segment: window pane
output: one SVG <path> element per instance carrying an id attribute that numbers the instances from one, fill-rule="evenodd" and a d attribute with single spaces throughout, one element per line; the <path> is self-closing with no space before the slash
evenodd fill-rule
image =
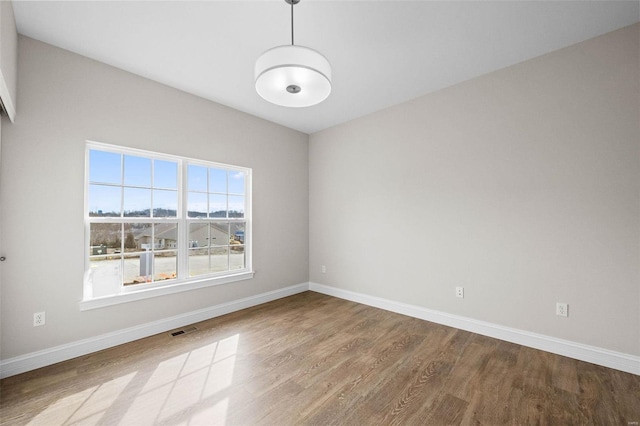
<path id="1" fill-rule="evenodd" d="M 151 187 L 151 159 L 141 157 L 125 155 L 124 160 L 124 184 L 127 185 L 149 187 Z"/>
<path id="2" fill-rule="evenodd" d="M 90 182 L 96 182 L 116 184 L 121 184 L 121 154 L 107 152 L 95 150 L 90 150 L 90 177 L 89 175 Z"/>
<path id="3" fill-rule="evenodd" d="M 124 188 L 124 195 L 123 208 L 125 217 L 150 217 L 151 199 L 151 190 L 147 189 L 133 188 Z"/>
<path id="4" fill-rule="evenodd" d="M 167 252 L 160 252 L 154 254 L 154 266 L 153 273 L 154 281 L 160 281 L 172 279 L 175 279 L 177 275 L 177 253 L 174 251 Z"/>
<path id="5" fill-rule="evenodd" d="M 245 200 L 244 196 L 229 195 L 228 198 L 229 207 L 228 208 L 229 212 L 228 213 L 230 218 L 244 218 L 245 206 L 244 202 Z"/>
<path id="6" fill-rule="evenodd" d="M 209 222 L 201 222 L 199 223 L 189 223 L 188 247 L 191 248 L 209 247 Z"/>
<path id="7" fill-rule="evenodd" d="M 190 192 L 188 194 L 188 217 L 207 217 L 207 194 Z"/>
<path id="8" fill-rule="evenodd" d="M 89 190 L 88 204 L 89 210 L 89 216 L 96 217 L 119 217 L 121 210 L 121 187 L 117 187 L 100 185 L 90 185 Z"/>
<path id="9" fill-rule="evenodd" d="M 230 248 L 229 264 L 229 269 L 232 270 L 242 269 L 245 268 L 245 251 L 243 245 L 232 245 Z"/>
<path id="10" fill-rule="evenodd" d="M 123 279 L 124 285 L 141 284 L 139 283 L 151 282 L 153 263 L 153 253 L 150 252 L 143 253 L 125 254 L 124 259 L 124 275 Z"/>
<path id="11" fill-rule="evenodd" d="M 210 223 L 210 231 L 211 245 L 215 245 L 217 246 L 224 245 L 228 245 L 230 240 L 229 235 L 229 223 Z"/>
<path id="12" fill-rule="evenodd" d="M 207 192 L 207 168 L 202 166 L 188 165 L 188 191 L 200 191 Z"/>
<path id="13" fill-rule="evenodd" d="M 121 241 L 122 229 L 122 225 L 115 223 L 92 223 L 90 226 L 90 250 L 89 254 L 92 256 L 97 255 L 111 255 L 120 253 L 122 240 Z"/>
<path id="14" fill-rule="evenodd" d="M 229 193 L 238 194 L 245 194 L 245 173 L 241 172 L 229 171 L 228 190 Z"/>
<path id="15" fill-rule="evenodd" d="M 122 280 L 121 271 L 121 259 L 112 259 L 102 256 L 91 256 L 90 261 L 88 279 L 88 283 L 92 289 L 92 297 L 98 297 L 116 294 L 120 292 Z"/>
<path id="16" fill-rule="evenodd" d="M 124 223 L 124 244 L 125 252 L 129 252 L 142 251 L 147 249 L 151 249 L 152 245 L 151 236 L 152 238 L 152 224 L 144 223 Z"/>
<path id="17" fill-rule="evenodd" d="M 227 195 L 209 194 L 210 208 L 210 217 L 221 218 L 226 218 L 227 210 Z"/>
<path id="18" fill-rule="evenodd" d="M 222 193 L 227 193 L 227 171 L 225 170 L 210 168 L 209 171 L 209 192 Z"/>
<path id="19" fill-rule="evenodd" d="M 165 190 L 153 190 L 153 213 L 154 217 L 177 217 L 178 195 L 177 191 Z"/>
<path id="20" fill-rule="evenodd" d="M 154 160 L 154 178 L 153 186 L 154 188 L 177 189 L 177 174 L 178 166 L 176 162 L 167 161 L 159 160 Z"/>
<path id="21" fill-rule="evenodd" d="M 236 244 L 245 244 L 245 223 L 231 223 L 230 227 L 231 233 L 231 238 L 230 243 L 231 245 Z"/>
<path id="22" fill-rule="evenodd" d="M 189 249 L 189 276 L 193 277 L 194 276 L 203 275 L 209 273 L 210 268 L 209 261 L 209 248 L 196 248 L 194 249 Z"/>
<path id="23" fill-rule="evenodd" d="M 210 272 L 217 272 L 228 271 L 229 267 L 228 247 L 215 247 L 211 249 L 211 263 Z"/>
<path id="24" fill-rule="evenodd" d="M 177 229 L 177 224 L 173 223 L 164 223 L 160 224 L 154 224 L 154 239 L 153 250 L 164 250 L 173 249 L 177 248 L 177 242 L 178 236 Z"/>

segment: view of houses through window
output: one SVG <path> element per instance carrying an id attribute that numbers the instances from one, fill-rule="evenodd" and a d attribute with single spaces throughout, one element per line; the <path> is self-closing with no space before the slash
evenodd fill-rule
<path id="1" fill-rule="evenodd" d="M 248 187 L 249 169 L 93 143 L 89 143 L 87 153 L 87 269 L 86 280 L 91 289 L 91 297 L 117 294 L 129 288 L 171 280 L 177 282 L 210 276 L 214 277 L 249 269 L 247 254 Z"/>

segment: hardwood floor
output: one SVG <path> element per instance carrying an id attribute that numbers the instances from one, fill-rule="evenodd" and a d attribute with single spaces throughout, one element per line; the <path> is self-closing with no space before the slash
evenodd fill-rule
<path id="1" fill-rule="evenodd" d="M 449 425 L 454 424 L 637 425 L 640 420 L 640 376 L 629 374 L 311 292 L 301 294 L 196 324 L 197 330 L 174 337 L 165 333 L 9 378 L 0 382 L 1 425 L 69 425 L 73 424 L 134 425 L 160 424 L 165 425 L 291 425 L 295 424 L 338 425 L 404 424 L 411 425 Z"/>

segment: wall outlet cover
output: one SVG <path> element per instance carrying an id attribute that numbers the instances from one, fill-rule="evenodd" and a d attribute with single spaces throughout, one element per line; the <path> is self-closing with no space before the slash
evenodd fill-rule
<path id="1" fill-rule="evenodd" d="M 45 325 L 46 318 L 45 316 L 45 312 L 38 312 L 33 314 L 33 326 L 35 327 Z"/>
<path id="2" fill-rule="evenodd" d="M 561 302 L 557 302 L 556 307 L 556 315 L 564 317 L 568 317 L 568 304 L 566 303 Z"/>

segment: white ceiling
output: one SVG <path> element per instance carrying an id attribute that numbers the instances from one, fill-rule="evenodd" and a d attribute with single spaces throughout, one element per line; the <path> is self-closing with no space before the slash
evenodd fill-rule
<path id="1" fill-rule="evenodd" d="M 313 107 L 293 109 L 272 105 L 260 98 L 254 88 L 254 63 L 260 54 L 271 47 L 290 43 L 290 6 L 282 0 L 176 1 L 46 1 L 14 1 L 14 9 L 19 33 L 83 55 L 179 89 L 306 133 L 312 133 L 384 108 L 637 22 L 640 18 L 640 1 L 357 1 L 302 0 L 295 8 L 295 43 L 317 49 L 331 61 L 333 73 L 333 91 L 326 101 Z"/>

